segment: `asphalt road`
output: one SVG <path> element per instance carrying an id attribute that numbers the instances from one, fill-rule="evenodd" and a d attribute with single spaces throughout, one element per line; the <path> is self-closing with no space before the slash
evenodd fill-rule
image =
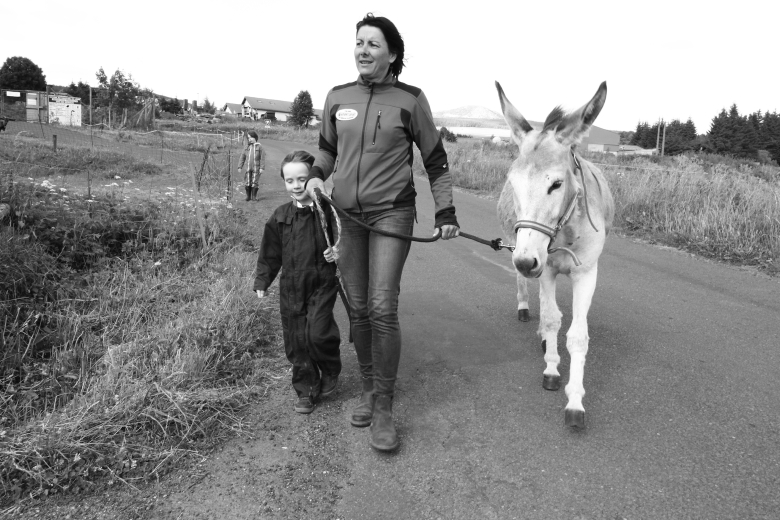
<path id="1" fill-rule="evenodd" d="M 542 390 L 543 355 L 536 331 L 539 315 L 537 281 L 530 282 L 532 322 L 522 323 L 516 320 L 515 283 L 509 255 L 465 239 L 412 246 L 401 288 L 400 314 L 404 343 L 394 411 L 403 446 L 394 455 L 380 455 L 369 449 L 365 430 L 348 434 L 346 453 L 353 473 L 337 507 L 339 518 L 553 519 L 780 518 L 780 380 L 775 373 L 780 364 L 780 283 L 774 278 L 611 235 L 601 260 L 598 286 L 589 315 L 590 349 L 585 370 L 587 429 L 578 432 L 564 428 L 565 393 Z M 488 239 L 500 236 L 494 201 L 458 191 L 454 196 L 462 230 Z M 565 350 L 565 333 L 571 321 L 571 290 L 567 278 L 560 279 L 557 299 L 565 317 L 559 339 L 563 384 L 568 380 L 568 354 Z M 419 222 L 415 233 L 426 236 L 432 231 L 433 205 L 427 183 L 417 179 Z"/>

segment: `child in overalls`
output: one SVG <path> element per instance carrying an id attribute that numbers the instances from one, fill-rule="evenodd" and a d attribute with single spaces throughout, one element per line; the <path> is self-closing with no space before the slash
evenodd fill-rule
<path id="1" fill-rule="evenodd" d="M 258 134 L 254 131 L 248 132 L 248 143 L 239 160 L 238 171 L 240 173 L 242 167 L 246 164 L 245 181 L 246 201 L 257 200 L 257 194 L 259 187 L 259 175 L 264 171 L 265 165 L 265 153 L 263 147 L 258 141 Z"/>
<path id="2" fill-rule="evenodd" d="M 254 289 L 260 299 L 264 298 L 269 287 L 281 269 L 279 291 L 284 343 L 287 357 L 292 364 L 292 384 L 298 396 L 294 409 L 297 413 L 311 414 L 319 397 L 330 395 L 335 389 L 341 369 L 340 348 L 340 334 L 333 312 L 339 286 L 333 254 L 327 245 L 314 203 L 304 188 L 314 157 L 305 151 L 295 151 L 286 156 L 282 162 L 281 173 L 287 190 L 294 200 L 277 208 L 265 225 L 257 263 Z M 332 230 L 331 222 L 327 222 L 328 231 Z"/>

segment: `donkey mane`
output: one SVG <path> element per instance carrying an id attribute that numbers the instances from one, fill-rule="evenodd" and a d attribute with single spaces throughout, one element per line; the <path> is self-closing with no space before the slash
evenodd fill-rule
<path id="1" fill-rule="evenodd" d="M 555 131 L 567 114 L 560 106 L 556 106 L 550 113 L 547 117 L 545 121 L 543 126 L 542 133 L 550 131 Z"/>

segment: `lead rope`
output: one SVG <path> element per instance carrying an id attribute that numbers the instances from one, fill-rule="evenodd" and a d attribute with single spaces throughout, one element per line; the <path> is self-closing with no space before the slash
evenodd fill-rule
<path id="1" fill-rule="evenodd" d="M 340 219 L 333 205 L 330 206 L 334 218 L 332 219 L 336 224 L 336 239 L 335 244 L 331 244 L 328 232 L 327 219 L 319 198 L 315 198 L 314 202 L 326 243 L 330 252 L 328 262 L 336 262 L 339 257 L 339 246 L 342 234 L 342 229 Z M 351 310 L 349 300 L 344 289 L 344 285 L 341 273 L 337 262 L 336 264 L 336 276 L 338 280 L 338 291 L 343 303 L 350 323 L 349 331 L 349 343 L 353 343 L 352 322 Z"/>

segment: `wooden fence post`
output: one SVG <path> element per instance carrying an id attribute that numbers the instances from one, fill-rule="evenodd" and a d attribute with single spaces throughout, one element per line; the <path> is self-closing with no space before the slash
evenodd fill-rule
<path id="1" fill-rule="evenodd" d="M 57 152 L 57 135 L 55 134 L 52 135 L 53 141 L 53 151 L 56 152 Z"/>

